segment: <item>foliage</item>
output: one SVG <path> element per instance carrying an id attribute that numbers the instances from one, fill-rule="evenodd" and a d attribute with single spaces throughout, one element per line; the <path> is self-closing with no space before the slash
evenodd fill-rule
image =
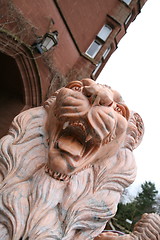
<path id="1" fill-rule="evenodd" d="M 156 212 L 156 207 L 155 209 L 157 198 L 156 199 L 157 195 L 158 192 L 155 187 L 155 184 L 149 181 L 149 182 L 146 181 L 145 183 L 141 185 L 141 187 L 142 191 L 138 193 L 138 194 L 131 202 L 127 203 L 126 204 L 122 203 L 119 204 L 117 213 L 115 217 L 117 218 L 118 223 L 124 227 L 128 230 L 133 230 L 133 227 L 135 223 L 139 220 L 144 213 L 147 213 Z M 132 224 L 128 223 L 128 219 L 132 221 Z"/>

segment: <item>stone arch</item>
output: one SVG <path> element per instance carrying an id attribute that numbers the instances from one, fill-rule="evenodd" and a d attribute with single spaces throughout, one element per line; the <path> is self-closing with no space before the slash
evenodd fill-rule
<path id="1" fill-rule="evenodd" d="M 42 100 L 41 83 L 40 78 L 35 60 L 32 53 L 31 49 L 23 43 L 18 41 L 18 40 L 9 34 L 1 30 L 0 35 L 0 57 L 2 65 L 0 87 L 0 112 L 1 116 L 0 121 L 0 137 L 6 134 L 11 123 L 13 119 L 18 113 L 27 109 L 31 107 L 35 107 L 41 105 Z"/>

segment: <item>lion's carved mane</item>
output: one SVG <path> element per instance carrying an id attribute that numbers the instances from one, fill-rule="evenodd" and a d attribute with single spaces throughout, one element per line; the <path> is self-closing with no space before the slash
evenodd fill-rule
<path id="1" fill-rule="evenodd" d="M 47 102 L 46 107 L 34 108 L 21 113 L 15 118 L 9 131 L 9 134 L 1 139 L 0 168 L 0 239 L 7 240 L 24 240 L 57 239 L 67 240 L 94 239 L 104 228 L 107 221 L 115 215 L 120 197 L 124 189 L 130 185 L 134 180 L 136 175 L 136 166 L 132 151 L 134 147 L 133 138 L 130 142 L 130 129 L 136 128 L 138 132 L 143 131 L 143 126 L 140 116 L 137 122 L 137 113 L 131 113 L 125 142 L 121 147 L 116 155 L 96 162 L 91 166 L 72 175 L 68 181 L 58 181 L 48 175 L 45 171 L 48 155 L 48 134 L 45 129 L 47 114 L 46 108 L 50 106 L 52 100 Z"/>

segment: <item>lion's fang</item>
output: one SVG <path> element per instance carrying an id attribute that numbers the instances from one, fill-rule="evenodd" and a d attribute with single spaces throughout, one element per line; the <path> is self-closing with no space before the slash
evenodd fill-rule
<path id="1" fill-rule="evenodd" d="M 90 141 L 92 138 L 93 137 L 89 134 L 88 134 L 85 141 L 86 142 Z"/>
<path id="2" fill-rule="evenodd" d="M 69 125 L 69 121 L 67 122 L 65 122 L 63 126 L 63 129 L 66 129 Z"/>

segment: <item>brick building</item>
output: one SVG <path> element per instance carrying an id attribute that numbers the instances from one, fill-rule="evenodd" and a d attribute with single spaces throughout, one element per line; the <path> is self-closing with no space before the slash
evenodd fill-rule
<path id="1" fill-rule="evenodd" d="M 80 79 L 83 77 L 89 77 L 96 79 L 109 58 L 116 49 L 119 41 L 125 34 L 129 25 L 136 17 L 147 0 L 64 0 L 40 0 L 36 1 L 32 0 L 0 0 L 0 41 L 1 79 L 0 86 L 0 110 L 1 114 L 0 121 L 0 137 L 6 133 L 13 117 L 23 110 L 41 105 L 49 94 L 67 82 L 76 79 Z M 51 48 L 53 39 L 55 45 Z M 48 43 L 44 42 L 45 38 Z"/>

